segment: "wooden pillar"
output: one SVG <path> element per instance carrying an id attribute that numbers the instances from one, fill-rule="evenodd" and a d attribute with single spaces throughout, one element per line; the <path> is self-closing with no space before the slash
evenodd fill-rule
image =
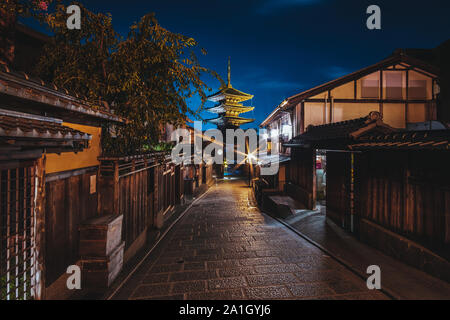
<path id="1" fill-rule="evenodd" d="M 406 126 L 408 122 L 408 118 L 409 96 L 409 70 L 406 70 L 406 95 L 405 112 L 405 126 Z"/>
<path id="2" fill-rule="evenodd" d="M 333 114 L 334 102 L 334 98 L 332 97 L 332 93 L 330 89 L 328 92 L 328 98 L 330 103 L 329 118 L 329 123 L 332 123 L 333 121 Z"/>
<path id="3" fill-rule="evenodd" d="M 311 207 L 312 209 L 316 209 L 317 190 L 317 186 L 316 167 L 316 151 L 314 148 L 312 151 L 312 160 L 311 158 L 313 170 L 312 183 L 312 191 Z"/>
<path id="4" fill-rule="evenodd" d="M 45 241 L 46 237 L 45 232 L 45 196 L 46 198 L 45 189 L 45 168 L 46 158 L 45 156 L 37 160 L 35 168 L 36 172 L 36 176 L 35 183 L 37 184 L 35 188 L 36 192 L 34 196 L 36 205 L 35 210 L 35 228 L 36 232 L 35 237 L 35 268 L 34 272 L 35 280 L 35 300 L 41 300 L 45 299 L 45 295 L 46 281 L 45 276 L 46 272 L 45 267 Z"/>
<path id="5" fill-rule="evenodd" d="M 306 133 L 305 132 L 305 113 L 305 101 L 301 102 L 300 111 L 300 134 Z"/>
<path id="6" fill-rule="evenodd" d="M 380 70 L 380 98 L 379 111 L 382 116 L 383 116 L 384 109 L 383 100 L 384 95 L 383 92 L 383 70 Z"/>
<path id="7" fill-rule="evenodd" d="M 111 163 L 112 169 L 112 173 L 106 174 L 106 175 L 102 173 L 102 164 L 101 164 L 98 172 L 97 185 L 98 202 L 97 209 L 99 215 L 116 215 L 120 214 L 119 210 L 119 163 L 117 160 Z"/>

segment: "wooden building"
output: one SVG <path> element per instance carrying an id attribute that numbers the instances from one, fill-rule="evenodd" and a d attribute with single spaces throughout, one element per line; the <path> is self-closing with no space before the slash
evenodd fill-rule
<path id="1" fill-rule="evenodd" d="M 294 138 L 286 145 L 292 149 L 288 177 L 287 194 L 313 210 L 316 203 L 316 152 L 321 149 L 327 158 L 326 197 L 326 216 L 364 241 L 370 243 L 384 252 L 443 279 L 450 280 L 450 265 L 448 261 L 450 257 L 450 195 L 449 190 L 450 172 L 447 165 L 450 154 L 450 129 L 434 130 L 410 131 L 394 128 L 384 123 L 379 112 L 371 112 L 367 117 L 318 126 L 310 126 L 305 133 Z"/>
<path id="2" fill-rule="evenodd" d="M 0 135 L 2 151 L 1 155 L 2 213 L 2 264 L 6 263 L 6 267 L 2 267 L 2 289 L 8 299 L 25 298 L 43 298 L 60 275 L 64 274 L 68 266 L 77 262 L 78 252 L 78 226 L 81 221 L 97 215 L 97 192 L 96 187 L 99 159 L 101 153 L 100 138 L 102 124 L 109 122 L 121 124 L 124 120 L 109 111 L 92 105 L 62 89 L 29 76 L 22 72 L 14 72 L 5 65 L 0 65 L 0 91 L 2 114 L 2 127 Z M 12 243 L 16 244 L 14 250 L 16 256 L 14 260 L 8 250 Z M 19 242 L 23 237 L 29 241 L 21 246 Z M 32 265 L 34 274 L 25 274 Z M 15 292 L 11 292 L 12 284 L 13 280 Z"/>
<path id="3" fill-rule="evenodd" d="M 372 111 L 378 111 L 383 117 L 384 123 L 396 128 L 407 128 L 414 123 L 420 123 L 438 120 L 437 107 L 437 97 L 440 91 L 438 82 L 439 76 L 439 70 L 427 62 L 409 55 L 403 50 L 398 50 L 389 57 L 375 64 L 295 95 L 288 98 L 273 111 L 262 123 L 259 127 L 268 129 L 271 133 L 271 139 L 279 137 L 282 142 L 287 142 L 293 137 L 304 133 L 308 127 L 349 120 L 365 116 Z"/>
<path id="4" fill-rule="evenodd" d="M 126 125 L 126 120 L 118 116 L 103 102 L 95 105 L 76 95 L 21 71 L 14 71 L 12 65 L 27 68 L 46 40 L 45 36 L 24 27 L 19 27 L 15 32 L 15 42 L 8 42 L 8 60 L 0 56 L 0 299 L 65 299 L 74 293 L 66 288 L 67 268 L 72 265 L 83 265 L 80 250 L 80 228 L 99 217 L 119 217 L 110 221 L 123 221 L 117 243 L 121 243 L 120 266 L 130 260 L 145 244 L 150 230 L 162 227 L 164 223 L 184 200 L 184 188 L 185 166 L 172 163 L 167 154 L 155 153 L 130 157 L 109 157 L 103 154 L 101 140 L 102 130 L 111 125 Z M 199 187 L 207 180 L 208 171 L 200 167 Z M 22 50 L 15 56 L 14 49 Z"/>

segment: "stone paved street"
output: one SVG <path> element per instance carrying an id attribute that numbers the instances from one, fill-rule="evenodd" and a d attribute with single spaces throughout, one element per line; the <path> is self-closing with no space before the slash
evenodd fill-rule
<path id="1" fill-rule="evenodd" d="M 157 251 L 149 257 L 116 295 L 113 299 L 185 299 L 189 300 L 204 299 L 388 299 L 382 293 L 368 290 L 364 281 L 318 249 L 273 219 L 263 214 L 249 203 L 248 196 L 249 191 L 242 180 L 222 183 L 214 187 L 194 205 L 169 233 L 166 240 L 160 243 Z"/>

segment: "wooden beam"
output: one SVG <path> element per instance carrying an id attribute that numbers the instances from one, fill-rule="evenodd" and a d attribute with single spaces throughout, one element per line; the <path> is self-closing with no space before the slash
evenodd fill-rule
<path id="1" fill-rule="evenodd" d="M 413 103 L 428 103 L 434 101 L 432 100 L 421 100 L 417 99 L 415 100 L 397 99 L 343 99 L 335 98 L 332 100 L 336 103 L 359 103 L 357 104 L 366 103 L 373 103 L 377 104 L 382 103 L 396 103 L 405 104 L 406 102 Z M 323 104 L 324 99 L 305 99 L 304 102 L 309 103 L 319 103 Z"/>
<path id="2" fill-rule="evenodd" d="M 305 101 L 301 102 L 300 113 L 300 134 L 302 134 L 304 133 L 306 128 L 305 127 L 305 123 L 304 119 L 305 115 Z"/>
<path id="3" fill-rule="evenodd" d="M 328 97 L 330 101 L 330 109 L 329 118 L 331 124 L 333 121 L 333 113 L 334 101 L 332 96 L 332 92 L 330 89 L 328 92 Z"/>
<path id="4" fill-rule="evenodd" d="M 405 126 L 407 125 L 408 121 L 408 110 L 409 102 L 408 104 L 409 98 L 409 70 L 407 70 L 406 73 L 406 94 L 405 111 Z"/>
<path id="5" fill-rule="evenodd" d="M 384 88 L 383 79 L 383 70 L 380 70 L 380 96 L 379 111 L 382 116 L 383 116 L 383 111 L 384 105 L 382 101 L 383 101 L 383 96 L 384 98 L 383 91 L 383 86 Z"/>

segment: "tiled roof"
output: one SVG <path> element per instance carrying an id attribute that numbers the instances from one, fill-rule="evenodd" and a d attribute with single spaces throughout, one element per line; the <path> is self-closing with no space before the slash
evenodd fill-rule
<path id="1" fill-rule="evenodd" d="M 51 106 L 60 111 L 64 110 L 71 113 L 80 114 L 83 116 L 91 117 L 108 121 L 119 122 L 126 122 L 125 119 L 109 111 L 105 102 L 100 101 L 96 106 L 86 100 L 86 98 L 70 92 L 64 88 L 60 88 L 53 84 L 47 83 L 40 79 L 31 77 L 27 73 L 13 71 L 6 65 L 0 64 L 0 94 L 11 96 Z"/>
<path id="2" fill-rule="evenodd" d="M 450 130 L 431 130 L 429 131 L 405 131 L 393 133 L 385 135 L 379 134 L 370 134 L 361 138 L 356 142 L 349 145 L 349 148 L 353 150 L 376 149 L 441 149 L 450 150 Z"/>
<path id="3" fill-rule="evenodd" d="M 342 150 L 391 149 L 395 150 L 404 149 L 440 149 L 450 150 L 450 129 L 442 130 L 411 131 L 394 129 L 384 124 L 381 120 L 381 115 L 377 112 L 371 112 L 367 117 L 318 126 L 312 126 L 308 127 L 307 132 L 289 141 L 285 146 L 290 147 L 314 146 L 320 148 L 332 148 Z"/>
<path id="4" fill-rule="evenodd" d="M 245 93 L 230 86 L 228 87 L 222 88 L 221 90 L 212 95 L 208 96 L 208 100 L 211 101 L 215 101 L 217 102 L 223 100 L 228 96 L 232 96 L 236 99 L 240 101 L 244 101 L 252 99 L 254 96 L 250 94 Z"/>
<path id="5" fill-rule="evenodd" d="M 92 139 L 90 135 L 62 125 L 62 120 L 40 117 L 7 111 L 0 110 L 0 138 L 17 138 L 30 140 L 48 140 L 71 141 L 77 141 L 86 142 Z"/>
<path id="6" fill-rule="evenodd" d="M 323 141 L 351 139 L 353 134 L 364 128 L 365 128 L 372 124 L 380 124 L 382 118 L 379 112 L 371 112 L 368 116 L 356 119 L 345 121 L 322 125 L 316 126 L 309 126 L 305 133 L 294 138 L 285 145 L 288 146 L 292 146 L 313 143 Z"/>

